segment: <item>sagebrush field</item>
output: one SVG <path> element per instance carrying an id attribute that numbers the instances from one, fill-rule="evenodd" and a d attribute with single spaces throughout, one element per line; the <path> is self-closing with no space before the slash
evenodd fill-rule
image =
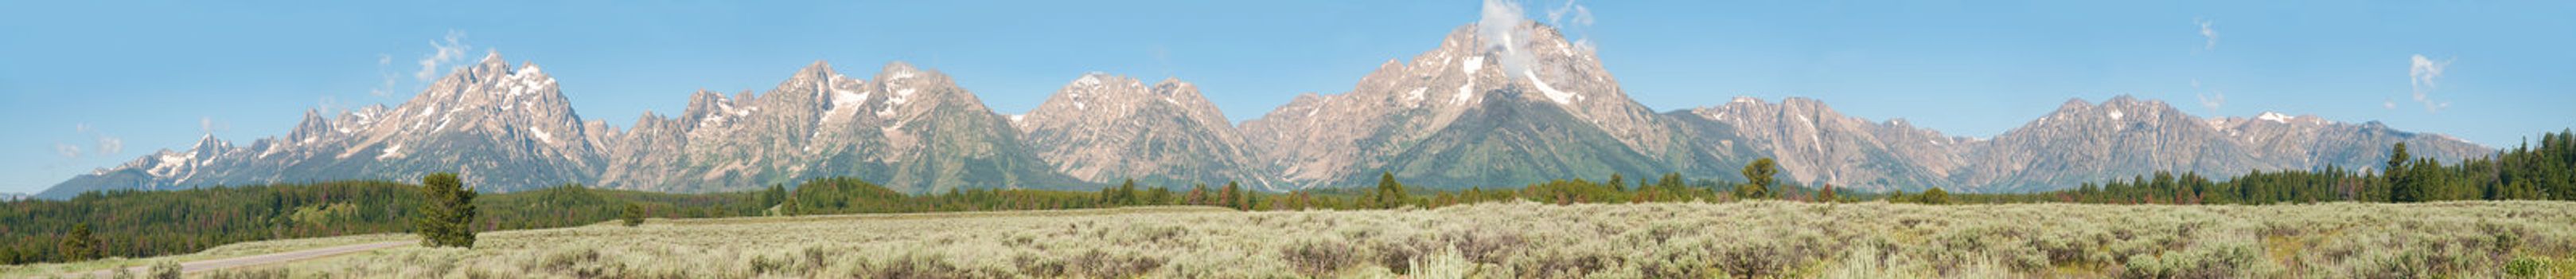
<path id="1" fill-rule="evenodd" d="M 639 227 L 601 225 L 556 229 L 486 232 L 474 249 L 405 247 L 291 264 L 202 274 L 216 277 L 510 278 L 515 277 L 630 278 L 988 278 L 1043 277 L 1104 278 L 1151 277 L 1192 278 L 1373 277 L 1446 278 L 1635 278 L 1798 277 L 1851 278 L 1959 277 L 2330 278 L 2519 277 L 2564 278 L 2576 271 L 2576 202 L 2455 202 L 2412 204 L 2331 203 L 2302 205 L 2214 206 L 2040 204 L 1940 206 L 1880 203 L 1835 204 L 1758 201 L 1754 202 L 1555 205 L 1521 202 L 1476 204 L 1422 210 L 1244 212 L 1198 207 L 1157 207 L 1092 210 L 652 220 Z"/>

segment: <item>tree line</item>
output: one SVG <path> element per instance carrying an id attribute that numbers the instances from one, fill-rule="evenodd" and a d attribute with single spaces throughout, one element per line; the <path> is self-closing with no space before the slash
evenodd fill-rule
<path id="1" fill-rule="evenodd" d="M 1734 192 L 1720 191 L 1722 181 L 1686 179 L 1674 172 L 1655 179 L 1630 180 L 1614 173 L 1606 182 L 1577 179 L 1536 183 L 1513 189 L 1441 190 L 1406 186 L 1385 172 L 1375 187 L 1268 192 L 1229 181 L 1217 186 L 1196 184 L 1186 188 L 1139 185 L 1132 180 L 1096 191 L 976 188 L 948 190 L 938 194 L 906 194 L 855 177 L 822 178 L 746 192 L 686 194 L 597 189 L 571 184 L 512 193 L 478 194 L 449 175 L 430 175 L 419 185 L 388 181 L 350 181 L 229 187 L 221 186 L 169 191 L 118 190 L 86 193 L 70 200 L 0 201 L 0 263 L 64 262 L 109 257 L 143 257 L 189 253 L 225 244 L 261 240 L 417 231 L 429 245 L 471 247 L 473 231 L 568 227 L 615 221 L 633 226 L 645 218 L 698 218 L 739 216 L 1068 209 L 1168 205 L 1213 206 L 1245 210 L 1373 209 L 1441 206 L 1522 199 L 1557 204 L 1679 201 L 1736 198 L 1801 197 L 1814 191 L 1788 185 L 1768 185 L 1769 175 L 1779 172 L 1774 164 L 1754 164 L 1745 169 L 1761 183 L 1734 185 Z"/>
<path id="2" fill-rule="evenodd" d="M 2542 134 L 2536 146 L 2527 142 L 2491 155 L 2445 164 L 2432 158 L 2413 157 L 2404 143 L 2393 144 L 2384 164 L 2363 169 L 2335 166 L 2303 171 L 2254 171 L 2224 180 L 2213 179 L 2199 174 L 2162 172 L 2096 183 L 2085 183 L 2074 189 L 2026 194 L 1986 194 L 1960 195 L 1963 202 L 1992 203 L 2055 202 L 2139 204 L 2261 204 L 2351 201 L 2364 202 L 2415 202 L 2465 200 L 2576 200 L 2576 132 L 2562 131 Z"/>
<path id="3" fill-rule="evenodd" d="M 86 193 L 67 200 L 29 200 L 0 202 L 0 263 L 62 262 L 112 257 L 133 258 L 190 253 L 226 244 L 252 241 L 379 233 L 414 232 L 420 225 L 426 198 L 421 186 L 391 181 L 338 181 L 329 182 L 217 187 L 162 191 L 117 190 Z M 470 230 L 481 231 L 566 227 L 592 224 L 619 218 L 630 204 L 640 209 L 642 215 L 663 218 L 718 217 L 758 214 L 759 208 L 751 207 L 752 193 L 677 194 L 587 188 L 576 183 L 530 191 L 481 195 L 470 200 L 480 215 L 468 217 Z"/>

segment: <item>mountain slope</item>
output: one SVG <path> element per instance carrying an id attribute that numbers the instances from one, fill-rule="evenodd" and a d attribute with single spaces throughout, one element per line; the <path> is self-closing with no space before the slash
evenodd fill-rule
<path id="1" fill-rule="evenodd" d="M 2355 170 L 2378 165 L 2392 143 L 2407 142 L 2417 156 L 2453 161 L 2492 153 L 2491 149 L 2445 136 L 2394 131 L 2376 123 L 2360 125 L 2334 123 L 2312 118 L 2293 123 L 2284 115 L 2270 115 L 2282 121 L 2235 119 L 2205 120 L 2180 111 L 2163 102 L 2122 96 L 2096 104 L 2072 99 L 2056 111 L 2023 126 L 2004 133 L 1969 150 L 1967 170 L 1954 177 L 1952 183 L 1983 192 L 2038 191 L 2060 189 L 2083 183 L 2152 173 L 2157 171 L 2194 172 L 2220 179 L 2257 170 L 2311 170 L 2333 165 Z"/>
<path id="2" fill-rule="evenodd" d="M 1818 100 L 1792 97 L 1775 104 L 1748 97 L 1739 97 L 1727 104 L 1692 109 L 1675 117 L 1673 121 L 1700 121 L 1728 123 L 1724 128 L 1731 137 L 1709 137 L 1720 147 L 1742 145 L 1778 161 L 1787 179 L 1812 184 L 1829 184 L 1850 189 L 1881 190 L 1948 184 L 1950 175 L 1964 158 L 1959 147 L 1975 144 L 1972 140 L 1945 136 L 1936 131 L 1912 127 L 1900 119 L 1874 123 L 1863 119 L 1842 115 Z"/>
<path id="3" fill-rule="evenodd" d="M 792 184 L 805 179 L 840 176 L 863 177 L 906 192 L 928 192 L 963 187 L 994 188 L 1079 188 L 1087 185 L 1052 171 L 1023 148 L 1017 130 L 945 75 L 897 62 L 886 65 L 875 81 L 854 80 L 836 73 L 825 63 L 817 61 L 763 95 L 740 94 L 731 98 L 704 91 L 692 95 L 688 111 L 670 118 L 649 114 L 639 119 L 610 156 L 617 159 L 603 172 L 600 185 L 617 188 L 664 191 L 720 191 L 755 189 L 772 184 Z"/>
<path id="4" fill-rule="evenodd" d="M 1304 95 L 1262 117 L 1241 125 L 1253 144 L 1266 147 L 1266 159 L 1281 166 L 1279 177 L 1291 184 L 1313 187 L 1341 187 L 1373 182 L 1375 173 L 1390 172 L 1412 183 L 1442 187 L 1509 186 L 1573 177 L 1607 176 L 1616 173 L 1638 176 L 1669 171 L 1659 156 L 1676 147 L 1680 132 L 1657 120 L 1661 117 L 1625 96 L 1588 50 L 1569 45 L 1554 28 L 1528 23 L 1498 38 L 1484 38 L 1473 25 L 1456 28 L 1438 47 L 1405 63 L 1389 60 L 1367 76 L 1350 92 L 1334 95 Z M 1502 152 L 1533 157 L 1505 158 L 1499 154 L 1452 154 L 1461 152 Z M 1431 164 L 1436 159 L 1480 159 L 1451 165 Z M 1481 134 L 1470 127 L 1490 129 L 1496 134 Z M 1523 58 L 1534 63 L 1502 63 Z"/>
<path id="5" fill-rule="evenodd" d="M 1012 122 L 1024 135 L 1030 149 L 1061 172 L 1081 180 L 1097 183 L 1114 183 L 1133 178 L 1147 185 L 1179 187 L 1197 183 L 1217 184 L 1238 180 L 1258 187 L 1269 187 L 1267 167 L 1257 162 L 1249 144 L 1216 107 L 1202 96 L 1195 85 L 1175 80 L 1165 80 L 1149 86 L 1134 78 L 1094 73 L 1076 79 L 1027 114 L 1012 117 Z"/>

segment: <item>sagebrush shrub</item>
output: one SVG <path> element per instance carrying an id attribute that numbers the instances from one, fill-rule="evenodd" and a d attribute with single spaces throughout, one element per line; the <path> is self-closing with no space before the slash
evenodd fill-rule
<path id="1" fill-rule="evenodd" d="M 497 278 L 816 278 L 1295 278 L 1299 277 L 1642 278 L 1780 277 L 1867 278 L 2048 278 L 2112 276 L 2150 278 L 2383 278 L 2557 276 L 2550 266 L 2576 260 L 2561 257 L 2576 249 L 2576 202 L 2484 202 L 2405 204 L 2335 203 L 2257 206 L 2208 206 L 2037 204 L 1940 206 L 1876 202 L 1825 205 L 1777 201 L 1748 202 L 1548 205 L 1522 202 L 1474 204 L 1415 210 L 1240 212 L 1219 209 L 1169 208 L 654 220 L 655 226 L 629 228 L 615 225 L 483 233 L 475 249 L 402 248 L 288 264 L 298 277 Z"/>

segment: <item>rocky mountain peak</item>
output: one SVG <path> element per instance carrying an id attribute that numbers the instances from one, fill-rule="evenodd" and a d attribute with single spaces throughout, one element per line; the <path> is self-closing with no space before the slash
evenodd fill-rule
<path id="1" fill-rule="evenodd" d="M 230 143 L 217 138 L 211 134 L 205 134 L 194 144 L 190 150 L 196 152 L 217 152 L 231 147 Z"/>
<path id="2" fill-rule="evenodd" d="M 797 78 L 812 79 L 825 79 L 831 76 L 838 75 L 831 66 L 827 60 L 816 60 L 800 70 L 793 75 Z"/>
<path id="3" fill-rule="evenodd" d="M 1169 78 L 1149 86 L 1138 79 L 1120 75 L 1093 72 L 1076 77 L 1038 107 L 1012 121 L 1032 151 L 1058 171 L 1087 182 L 1112 183 L 1131 178 L 1148 185 L 1177 186 L 1193 183 L 1219 184 L 1233 179 L 1260 187 L 1271 185 L 1265 165 L 1254 163 L 1255 153 L 1243 137 L 1191 83 Z"/>
<path id="4" fill-rule="evenodd" d="M 291 129 L 287 137 L 291 140 L 301 142 L 308 142 L 320 139 L 323 136 L 331 134 L 335 131 L 331 121 L 322 117 L 318 109 L 307 109 L 302 118 L 295 128 Z"/>

